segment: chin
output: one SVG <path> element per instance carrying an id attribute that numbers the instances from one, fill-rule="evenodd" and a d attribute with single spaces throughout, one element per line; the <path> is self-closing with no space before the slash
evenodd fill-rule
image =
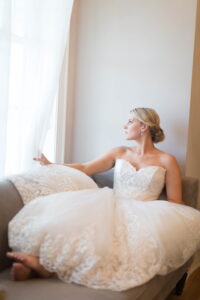
<path id="1" fill-rule="evenodd" d="M 134 137 L 127 136 L 125 139 L 129 141 L 135 141 L 137 139 Z"/>
<path id="2" fill-rule="evenodd" d="M 131 137 L 127 137 L 124 139 L 128 140 L 132 140 L 132 138 Z"/>

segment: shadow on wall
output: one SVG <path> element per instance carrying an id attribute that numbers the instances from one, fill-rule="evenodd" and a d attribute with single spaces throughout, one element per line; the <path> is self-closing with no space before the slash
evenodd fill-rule
<path id="1" fill-rule="evenodd" d="M 186 165 L 185 167 L 186 155 L 185 150 L 186 144 L 185 146 L 186 140 L 185 142 L 186 125 L 182 122 L 179 121 L 171 123 L 165 131 L 164 127 L 164 132 L 165 132 L 166 138 L 164 142 L 157 145 L 156 146 L 162 150 L 169 153 L 173 154 L 176 158 L 179 164 L 181 171 L 182 175 L 185 175 L 185 171 Z"/>
<path id="2" fill-rule="evenodd" d="M 184 125 L 183 123 L 181 127 L 181 123 L 174 123 L 173 130 L 174 138 L 178 141 L 180 145 L 184 145 L 185 141 L 185 128 L 184 130 L 185 124 Z"/>

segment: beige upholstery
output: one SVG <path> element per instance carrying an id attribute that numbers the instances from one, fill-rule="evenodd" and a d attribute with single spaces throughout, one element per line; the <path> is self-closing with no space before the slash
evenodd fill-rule
<path id="1" fill-rule="evenodd" d="M 164 300 L 175 285 L 182 276 L 190 264 L 191 262 L 190 260 L 188 263 L 178 270 L 166 276 L 157 276 L 147 283 L 138 287 L 129 290 L 124 292 L 116 292 L 105 290 L 100 290 L 92 289 L 74 284 L 67 284 L 62 282 L 55 278 L 51 279 L 34 279 L 24 282 L 12 282 L 9 276 L 8 269 L 0 274 L 0 282 L 2 283 L 2 287 L 7 293 L 8 297 L 6 300 L 53 300 L 123 300 Z"/>
<path id="2" fill-rule="evenodd" d="M 10 265 L 10 261 L 6 259 L 5 254 L 5 253 L 8 249 L 7 232 L 7 227 L 8 223 L 22 207 L 23 206 L 21 198 L 14 185 L 8 180 L 4 180 L 0 181 L 0 271 L 6 267 Z"/>
<path id="3" fill-rule="evenodd" d="M 56 299 L 61 300 L 79 300 L 77 299 L 86 300 L 137 300 L 164 300 L 191 264 L 192 258 L 182 267 L 166 276 L 155 276 L 152 280 L 145 284 L 124 292 L 116 292 L 91 289 L 73 284 L 67 284 L 62 282 L 56 278 L 46 279 L 35 279 L 24 282 L 11 282 L 9 275 L 9 268 L 10 262 L 6 259 L 5 254 L 8 249 L 7 236 L 7 227 L 9 220 L 23 207 L 21 197 L 12 183 L 6 179 L 0 181 L 0 290 L 3 289 L 5 291 L 7 300 L 22 300 L 31 299 L 46 300 L 44 299 L 52 300 Z M 196 207 L 196 204 L 198 192 L 198 181 L 192 178 L 184 177 L 182 182 L 183 184 L 183 199 L 186 204 Z M 107 186 L 112 187 L 113 181 L 113 170 L 92 176 L 100 187 Z M 164 190 L 159 199 L 167 199 Z"/>

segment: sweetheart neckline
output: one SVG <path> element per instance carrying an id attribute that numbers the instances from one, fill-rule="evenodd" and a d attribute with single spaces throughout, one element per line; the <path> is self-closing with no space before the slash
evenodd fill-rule
<path id="1" fill-rule="evenodd" d="M 138 169 L 127 160 L 122 158 L 117 158 L 119 159 L 115 159 L 117 160 L 115 161 L 120 160 L 127 162 L 133 169 L 135 169 L 136 172 L 138 172 L 144 169 L 154 167 L 155 168 L 156 167 L 164 170 L 165 172 L 166 170 L 166 168 L 160 166 L 152 165 L 144 167 L 141 168 L 137 170 Z"/>

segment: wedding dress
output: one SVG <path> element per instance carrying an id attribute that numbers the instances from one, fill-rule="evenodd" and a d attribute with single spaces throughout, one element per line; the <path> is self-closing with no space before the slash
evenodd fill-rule
<path id="1" fill-rule="evenodd" d="M 64 192 L 36 198 L 26 205 L 9 223 L 9 245 L 15 251 L 20 251 L 39 256 L 40 263 L 49 271 L 56 272 L 59 278 L 65 282 L 73 282 L 95 288 L 109 289 L 117 291 L 125 290 L 145 283 L 157 274 L 164 275 L 185 263 L 200 247 L 200 212 L 188 206 L 169 202 L 164 200 L 157 200 L 163 188 L 165 181 L 165 169 L 159 166 L 149 166 L 138 170 L 130 163 L 123 159 L 116 159 L 113 189 L 107 187 Z"/>

